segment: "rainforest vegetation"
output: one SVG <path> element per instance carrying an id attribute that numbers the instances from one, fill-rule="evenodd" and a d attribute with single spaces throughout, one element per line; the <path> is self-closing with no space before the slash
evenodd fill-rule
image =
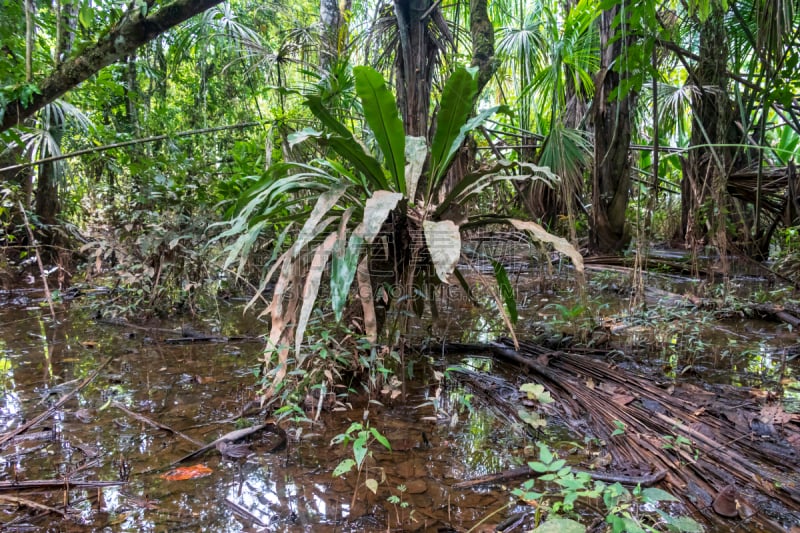
<path id="1" fill-rule="evenodd" d="M 318 279 L 333 254 L 329 285 L 337 318 L 345 307 L 357 262 L 384 223 L 392 223 L 397 234 L 381 280 L 422 290 L 426 282 L 453 282 L 460 232 L 507 225 L 551 242 L 559 235 L 586 255 L 625 255 L 661 243 L 719 257 L 714 272 L 726 279 L 731 255 L 778 262 L 775 270 L 791 276 L 797 267 L 798 198 L 794 156 L 800 130 L 796 94 L 800 17 L 793 2 L 694 0 L 688 2 L 618 1 L 539 2 L 519 0 L 456 2 L 278 2 L 74 2 L 3 1 L 0 112 L 2 119 L 2 275 L 10 284 L 34 245 L 55 288 L 65 289 L 76 274 L 83 279 L 113 273 L 119 297 L 109 304 L 110 314 L 170 313 L 176 306 L 191 309 L 201 295 L 258 287 L 261 295 L 267 282 L 300 283 L 303 272 L 289 273 L 302 248 L 340 231 L 320 249 Z M 304 318 L 316 304 L 316 288 L 300 297 Z M 437 275 L 421 274 L 432 255 Z M 426 240 L 413 237 L 427 227 Z M 430 250 L 434 232 L 441 242 Z"/>
<path id="2" fill-rule="evenodd" d="M 293 0 L 0 0 L 0 289 L 31 285 L 43 289 L 48 306 L 76 296 L 101 319 L 179 319 L 211 313 L 218 299 L 237 299 L 263 318 L 264 349 L 258 379 L 260 404 L 301 414 L 303 399 L 322 407 L 324 392 L 364 371 L 375 388 L 383 386 L 375 365 L 403 364 L 413 320 L 422 320 L 434 332 L 448 295 L 460 298 L 501 320 L 512 347 L 520 348 L 516 327 L 522 316 L 508 261 L 475 243 L 533 243 L 529 259 L 546 266 L 547 277 L 569 279 L 580 302 L 558 308 L 582 341 L 591 341 L 593 327 L 582 312 L 590 263 L 627 268 L 620 297 L 634 308 L 645 304 L 644 271 L 677 268 L 653 250 L 678 250 L 681 272 L 702 280 L 691 297 L 714 297 L 714 305 L 734 312 L 790 298 L 800 282 L 800 184 L 794 159 L 800 140 L 800 8 L 794 0 Z M 760 265 L 756 274 L 786 288 L 781 297 L 734 303 L 729 283 L 736 264 Z M 557 472 L 550 454 L 542 448 L 538 464 Z M 366 425 L 340 440 L 367 440 Z M 778 305 L 760 311 L 781 318 Z M 476 273 L 470 266 L 482 261 L 490 267 Z M 800 322 L 792 313 L 782 319 L 796 327 Z"/>

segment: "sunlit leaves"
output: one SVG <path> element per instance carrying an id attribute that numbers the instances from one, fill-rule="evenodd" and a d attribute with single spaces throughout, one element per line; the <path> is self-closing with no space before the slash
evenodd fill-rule
<path id="1" fill-rule="evenodd" d="M 357 463 L 352 459 L 348 458 L 341 461 L 335 468 L 332 474 L 335 478 L 343 475 L 349 472 Z"/>
<path id="2" fill-rule="evenodd" d="M 529 411 L 529 410 L 523 408 L 519 408 L 517 413 L 521 420 L 522 420 L 531 428 L 535 430 L 539 430 L 545 428 L 547 425 L 547 420 L 539 415 L 538 413 Z"/>
<path id="3" fill-rule="evenodd" d="M 527 383 L 520 386 L 520 391 L 526 393 L 528 399 L 537 401 L 542 404 L 552 403 L 554 401 L 551 396 L 549 391 L 546 391 L 543 385 L 535 383 Z"/>
<path id="4" fill-rule="evenodd" d="M 78 18 L 81 25 L 85 29 L 90 29 L 94 20 L 95 10 L 90 1 L 84 1 L 80 7 L 78 13 Z"/>
<path id="5" fill-rule="evenodd" d="M 377 442 L 378 442 L 388 450 L 391 450 L 391 446 L 387 438 L 383 435 L 375 428 L 371 426 L 370 432 Z"/>
<path id="6" fill-rule="evenodd" d="M 679 502 L 680 499 L 669 493 L 661 489 L 654 487 L 643 488 L 641 495 L 644 502 L 649 503 L 655 503 L 664 501 L 667 502 Z"/>

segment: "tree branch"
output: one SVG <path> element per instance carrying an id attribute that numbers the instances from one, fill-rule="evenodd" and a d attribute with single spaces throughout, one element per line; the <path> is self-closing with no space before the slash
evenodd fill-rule
<path id="1" fill-rule="evenodd" d="M 79 55 L 61 64 L 46 78 L 37 84 L 39 91 L 26 108 L 19 99 L 10 102 L 6 105 L 0 126 L 0 132 L 19 125 L 27 118 L 43 107 L 61 96 L 105 67 L 132 53 L 138 48 L 180 23 L 220 3 L 223 0 L 176 0 L 152 14 L 144 17 L 140 15 L 126 16 L 113 28 L 99 39 L 97 43 L 89 47 Z"/>

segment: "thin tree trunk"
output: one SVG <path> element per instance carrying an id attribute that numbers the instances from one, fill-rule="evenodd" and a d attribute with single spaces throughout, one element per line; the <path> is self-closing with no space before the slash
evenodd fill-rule
<path id="1" fill-rule="evenodd" d="M 601 54 L 600 71 L 596 82 L 593 115 L 595 146 L 594 150 L 595 164 L 593 176 L 593 195 L 590 240 L 590 244 L 593 250 L 600 253 L 614 253 L 622 251 L 629 243 L 630 231 L 626 221 L 626 216 L 631 178 L 629 148 L 632 126 L 632 112 L 635 105 L 636 95 L 630 92 L 619 99 L 615 94 L 627 73 L 613 70 L 624 52 L 623 45 L 630 45 L 630 37 L 618 35 L 624 21 L 615 24 L 615 19 L 620 13 L 620 5 L 615 5 L 600 16 L 600 34 Z"/>
<path id="2" fill-rule="evenodd" d="M 126 82 L 124 89 L 124 93 L 126 108 L 126 117 L 130 133 L 135 137 L 139 136 L 138 102 L 140 97 L 138 78 L 136 54 L 133 54 L 127 57 Z"/>
<path id="3" fill-rule="evenodd" d="M 498 68 L 498 62 L 495 57 L 495 44 L 494 27 L 488 15 L 487 0 L 470 0 L 470 30 L 472 42 L 472 56 L 471 67 L 478 67 L 478 75 L 477 79 L 478 89 L 474 106 L 477 102 L 477 98 Z M 448 170 L 439 194 L 443 199 L 463 177 L 472 170 L 475 161 L 476 145 L 472 138 L 468 137 Z"/>
<path id="4" fill-rule="evenodd" d="M 495 42 L 494 27 L 488 15 L 487 0 L 470 0 L 470 29 L 472 40 L 472 47 L 473 51 L 471 65 L 478 68 L 478 95 L 480 93 L 495 73 L 499 65 L 495 57 Z"/>
<path id="5" fill-rule="evenodd" d="M 347 34 L 344 13 L 351 9 L 352 0 L 346 0 L 341 4 L 336 0 L 320 0 L 320 19 L 322 26 L 322 36 L 319 55 L 320 65 L 323 76 L 330 72 L 330 68 L 333 63 L 339 56 L 341 52 L 341 47 L 347 42 Z"/>
<path id="6" fill-rule="evenodd" d="M 408 135 L 428 137 L 428 120 L 433 73 L 437 51 L 426 26 L 431 15 L 427 12 L 432 8 L 432 0 L 395 0 L 395 10 L 400 40 L 400 52 L 396 62 L 398 103 L 400 103 L 403 121 Z"/>
<path id="7" fill-rule="evenodd" d="M 705 241 L 716 246 L 723 262 L 723 271 L 727 271 L 727 235 L 726 231 L 727 209 L 727 177 L 731 158 L 730 149 L 721 145 L 728 144 L 731 133 L 731 107 L 727 90 L 727 37 L 724 25 L 724 13 L 719 5 L 714 4 L 711 15 L 700 26 L 700 49 L 699 60 L 692 76 L 697 87 L 693 103 L 693 117 L 691 143 L 694 148 L 690 151 L 683 179 L 689 183 L 682 186 L 682 191 L 689 196 L 682 199 L 683 210 L 682 225 L 685 242 L 692 247 Z"/>
<path id="8" fill-rule="evenodd" d="M 48 227 L 56 225 L 60 207 L 58 185 L 60 175 L 60 167 L 58 163 L 53 162 L 40 165 L 37 176 L 37 183 L 35 199 L 35 212 L 39 221 L 43 226 Z M 63 119 L 60 113 L 50 112 L 44 114 L 42 126 L 48 130 L 54 144 L 59 147 L 63 136 Z M 55 244 L 55 233 L 49 228 L 44 231 L 44 244 Z M 49 155 L 43 152 L 43 156 Z"/>
<path id="9" fill-rule="evenodd" d="M 35 19 L 34 21 L 36 7 L 34 0 L 25 0 L 26 34 L 26 49 L 25 66 L 26 82 L 31 82 L 33 78 L 33 54 L 35 43 Z"/>

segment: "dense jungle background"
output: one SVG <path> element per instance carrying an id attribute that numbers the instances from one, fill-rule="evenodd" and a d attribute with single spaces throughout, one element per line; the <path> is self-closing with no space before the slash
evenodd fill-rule
<path id="1" fill-rule="evenodd" d="M 793 530 L 800 528 L 800 383 L 795 359 L 800 352 L 800 184 L 794 159 L 800 142 L 800 5 L 796 0 L 388 0 L 252 1 L 246 0 L 0 0 L 0 422 L 0 518 L 5 528 L 46 529 L 64 518 L 67 530 L 197 528 L 222 530 L 667 531 Z"/>

